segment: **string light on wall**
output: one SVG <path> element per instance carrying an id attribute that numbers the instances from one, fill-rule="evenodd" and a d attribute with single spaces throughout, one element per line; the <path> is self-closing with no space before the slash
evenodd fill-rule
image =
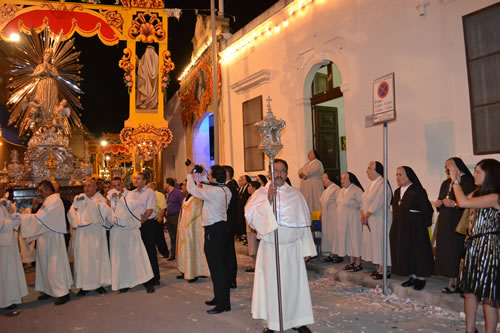
<path id="1" fill-rule="evenodd" d="M 187 75 L 194 66 L 195 66 L 199 59 L 211 44 L 212 42 L 212 38 L 210 37 L 207 42 L 202 45 L 198 50 L 198 51 L 191 61 L 178 78 L 179 81 L 182 81 Z"/>
<path id="2" fill-rule="evenodd" d="M 297 13 L 302 12 L 314 1 L 312 0 L 303 0 L 301 1 L 296 1 L 291 4 L 288 12 L 288 16 L 283 19 L 284 20 L 274 26 L 270 23 L 264 27 L 257 30 L 244 36 L 220 53 L 220 62 L 223 64 L 228 62 L 234 58 L 238 54 L 247 48 L 253 46 L 257 41 L 263 37 L 272 35 L 272 32 L 279 33 L 283 29 L 288 27 L 291 19 L 295 17 Z"/>

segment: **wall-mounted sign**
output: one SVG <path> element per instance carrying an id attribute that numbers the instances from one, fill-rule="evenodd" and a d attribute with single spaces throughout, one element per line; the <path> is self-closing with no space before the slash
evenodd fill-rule
<path id="1" fill-rule="evenodd" d="M 395 105 L 394 72 L 377 79 L 373 83 L 373 124 L 381 123 L 387 121 L 396 119 L 395 109 Z"/>

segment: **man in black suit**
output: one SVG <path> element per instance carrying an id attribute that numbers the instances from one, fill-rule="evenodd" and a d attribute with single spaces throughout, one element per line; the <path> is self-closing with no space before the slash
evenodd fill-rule
<path id="1" fill-rule="evenodd" d="M 246 238 L 246 224 L 245 215 L 244 209 L 250 195 L 248 191 L 248 186 L 252 179 L 247 175 L 241 175 L 238 181 L 239 186 L 238 199 L 238 218 L 236 230 L 237 234 L 239 240 L 242 240 Z"/>
<path id="2" fill-rule="evenodd" d="M 237 262 L 235 250 L 235 236 L 237 232 L 238 212 L 238 192 L 239 188 L 237 182 L 233 179 L 234 171 L 232 167 L 227 165 L 222 166 L 226 172 L 226 184 L 230 190 L 232 195 L 227 211 L 228 233 L 227 256 L 228 264 L 227 262 L 228 272 L 229 284 L 232 289 L 237 287 L 236 281 L 237 271 Z"/>

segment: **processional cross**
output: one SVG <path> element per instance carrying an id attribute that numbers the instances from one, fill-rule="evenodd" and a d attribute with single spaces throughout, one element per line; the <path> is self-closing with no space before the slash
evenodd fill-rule
<path id="1" fill-rule="evenodd" d="M 281 142 L 281 132 L 286 126 L 286 122 L 280 119 L 277 119 L 272 112 L 270 104 L 272 100 L 270 96 L 266 99 L 268 103 L 267 106 L 268 112 L 262 121 L 255 123 L 255 125 L 261 136 L 261 140 L 258 149 L 267 155 L 270 160 L 271 182 L 271 189 L 275 189 L 274 160 L 275 156 L 279 153 L 283 146 Z M 284 333 L 283 326 L 282 300 L 281 285 L 280 263 L 279 252 L 279 241 L 278 228 L 274 232 L 276 263 L 277 286 L 278 296 L 280 332 Z M 273 212 L 277 220 L 276 192 L 274 192 L 272 198 Z"/>

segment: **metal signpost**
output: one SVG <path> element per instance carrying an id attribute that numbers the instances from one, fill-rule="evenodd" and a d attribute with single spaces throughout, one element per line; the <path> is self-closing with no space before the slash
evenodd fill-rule
<path id="1" fill-rule="evenodd" d="M 387 202 L 388 196 L 387 187 L 388 143 L 388 121 L 396 119 L 395 106 L 395 88 L 394 73 L 389 74 L 377 79 L 373 83 L 373 124 L 383 123 L 384 151 L 384 156 L 383 160 L 384 166 L 384 181 L 386 182 L 384 188 L 384 208 L 383 212 L 384 224 L 383 265 L 384 269 L 383 274 L 383 289 L 384 295 L 388 295 L 387 281 L 388 231 L 388 213 L 389 209 Z"/>

